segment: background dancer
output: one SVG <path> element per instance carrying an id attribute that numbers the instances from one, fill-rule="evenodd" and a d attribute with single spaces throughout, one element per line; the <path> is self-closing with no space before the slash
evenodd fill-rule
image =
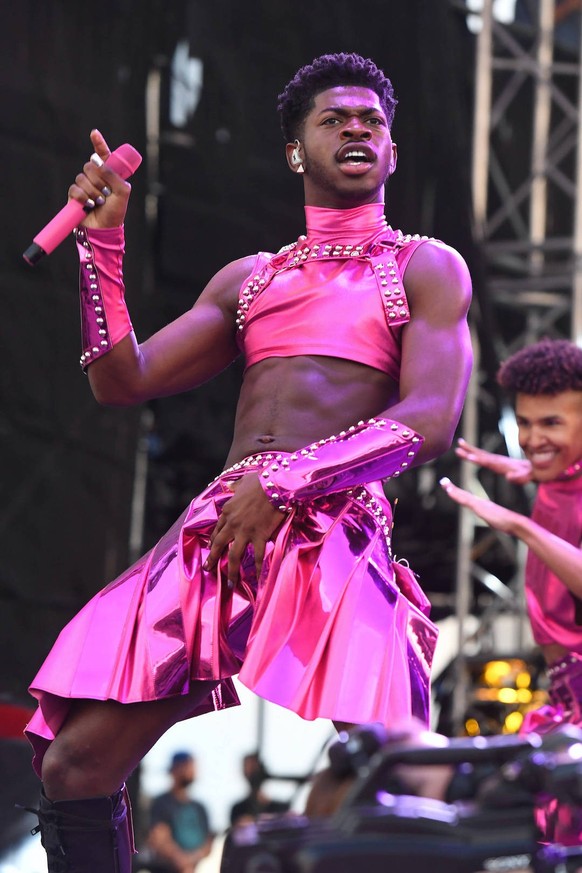
<path id="1" fill-rule="evenodd" d="M 469 508 L 493 528 L 521 539 L 528 547 L 525 575 L 526 602 L 534 639 L 540 647 L 548 666 L 550 704 L 527 715 L 522 730 L 546 732 L 565 722 L 582 725 L 582 520 L 582 350 L 570 341 L 546 339 L 525 348 L 510 357 L 499 369 L 498 382 L 514 398 L 520 445 L 526 458 L 516 459 L 482 450 L 461 440 L 457 452 L 463 459 L 493 471 L 516 483 L 535 482 L 538 488 L 531 518 L 474 495 L 444 479 L 442 485 L 449 496 L 458 503 Z M 575 822 L 568 809 L 561 809 L 558 817 L 544 823 L 547 839 L 578 845 L 582 839 L 582 817 Z"/>

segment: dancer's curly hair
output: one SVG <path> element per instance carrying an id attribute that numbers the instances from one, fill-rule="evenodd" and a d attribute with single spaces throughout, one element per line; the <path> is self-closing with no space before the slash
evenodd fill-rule
<path id="1" fill-rule="evenodd" d="M 306 116 L 313 107 L 315 97 L 326 89 L 342 85 L 353 85 L 365 87 L 375 92 L 378 96 L 390 127 L 392 123 L 397 102 L 391 82 L 371 59 L 366 59 L 355 53 L 324 54 L 313 60 L 313 62 L 300 68 L 278 97 L 278 110 L 280 114 L 281 128 L 286 141 L 290 142 L 301 135 L 301 129 Z"/>
<path id="2" fill-rule="evenodd" d="M 545 395 L 555 395 L 568 390 L 582 391 L 582 349 L 569 340 L 554 340 L 546 338 L 534 344 L 525 347 L 506 360 L 500 367 L 497 374 L 497 381 L 507 392 L 513 395 L 518 393 L 532 396 Z"/>

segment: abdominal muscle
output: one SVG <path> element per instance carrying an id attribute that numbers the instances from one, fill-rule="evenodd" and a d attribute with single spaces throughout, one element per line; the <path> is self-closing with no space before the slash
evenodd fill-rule
<path id="1" fill-rule="evenodd" d="M 233 442 L 225 466 L 229 466 L 253 454 L 275 451 L 292 451 L 338 432 L 361 420 L 378 415 L 398 401 L 398 385 L 390 376 L 366 365 L 342 359 L 323 356 L 296 356 L 281 358 L 269 358 L 254 365 L 246 371 L 237 408 Z"/>

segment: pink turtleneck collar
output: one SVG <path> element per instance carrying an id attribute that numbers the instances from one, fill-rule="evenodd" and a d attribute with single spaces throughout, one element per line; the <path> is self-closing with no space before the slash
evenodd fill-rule
<path id="1" fill-rule="evenodd" d="M 364 243 L 370 238 L 376 237 L 380 232 L 390 230 L 384 214 L 385 203 L 378 202 L 364 205 L 349 209 L 337 209 L 309 206 L 305 206 L 307 238 L 310 242 L 323 241 L 352 242 L 355 238 L 359 243 Z"/>

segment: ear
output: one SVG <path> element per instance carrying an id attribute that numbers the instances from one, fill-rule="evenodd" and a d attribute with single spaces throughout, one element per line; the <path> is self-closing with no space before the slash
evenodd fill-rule
<path id="1" fill-rule="evenodd" d="M 392 175 L 396 169 L 397 163 L 398 152 L 396 143 L 392 143 L 392 157 L 389 170 L 389 175 Z"/>
<path id="2" fill-rule="evenodd" d="M 294 142 L 286 144 L 286 156 L 288 165 L 294 174 L 303 172 L 302 167 L 303 167 L 302 154 L 302 146 L 295 141 Z"/>

